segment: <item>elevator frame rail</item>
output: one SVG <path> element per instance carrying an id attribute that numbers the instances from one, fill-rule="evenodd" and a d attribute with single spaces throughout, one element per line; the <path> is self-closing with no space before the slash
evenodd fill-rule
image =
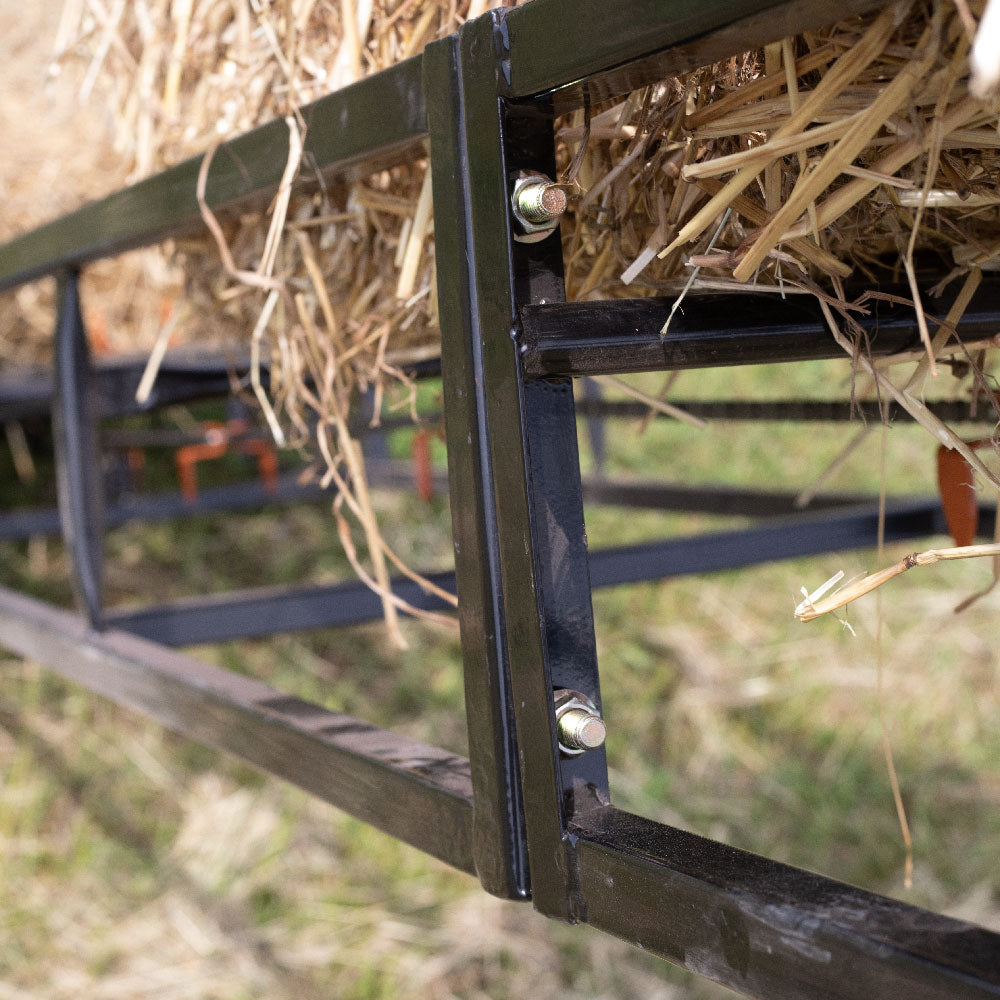
<path id="1" fill-rule="evenodd" d="M 626 10 L 602 0 L 535 0 L 519 8 L 488 12 L 415 57 L 301 109 L 308 128 L 304 163 L 324 175 L 400 162 L 431 150 L 444 399 L 469 741 L 467 760 L 201 663 L 169 646 L 266 630 L 361 621 L 376 616 L 379 602 L 356 586 L 248 592 L 124 614 L 104 608 L 101 543 L 107 519 L 98 469 L 98 394 L 78 297 L 78 273 L 88 262 L 200 228 L 195 158 L 0 246 L 0 291 L 51 274 L 60 282 L 52 397 L 60 523 L 71 557 L 79 614 L 0 588 L 0 644 L 192 738 L 236 754 L 479 879 L 486 892 L 531 904 L 548 917 L 593 925 L 750 996 L 767 999 L 1000 997 L 1000 935 L 651 821 L 612 806 L 603 748 L 569 758 L 558 747 L 552 691 L 570 687 L 601 705 L 590 586 L 647 579 L 872 543 L 878 511 L 869 503 L 773 518 L 752 529 L 587 555 L 572 378 L 585 375 L 835 357 L 838 351 L 809 305 L 743 300 L 689 307 L 665 342 L 657 335 L 670 302 L 645 300 L 565 304 L 559 237 L 528 244 L 513 240 L 509 208 L 512 175 L 523 169 L 554 172 L 553 116 L 828 22 L 830 7 L 819 0 L 634 0 Z M 224 144 L 207 175 L 206 200 L 216 211 L 263 204 L 276 188 L 287 158 L 287 128 L 279 119 Z M 888 510 L 888 537 L 912 537 L 942 530 L 934 505 L 901 503 Z M 917 343 L 914 316 L 888 312 L 871 340 L 874 354 L 888 354 Z M 963 335 L 992 334 L 1000 325 L 1000 293 L 988 281 L 963 321 Z M 882 6 L 871 0 L 847 0 L 837 17 Z"/>

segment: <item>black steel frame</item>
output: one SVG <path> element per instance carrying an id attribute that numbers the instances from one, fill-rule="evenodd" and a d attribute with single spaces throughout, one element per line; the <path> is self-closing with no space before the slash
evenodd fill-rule
<path id="1" fill-rule="evenodd" d="M 740 299 L 741 326 L 733 329 L 730 312 L 692 303 L 676 339 L 658 340 L 662 301 L 565 304 L 558 237 L 531 244 L 514 241 L 509 216 L 511 176 L 520 169 L 554 171 L 553 115 L 821 23 L 831 14 L 820 0 L 720 0 L 712 4 L 637 0 L 626 13 L 598 0 L 535 0 L 522 8 L 485 14 L 415 58 L 311 105 L 306 160 L 313 175 L 400 160 L 431 142 L 447 442 L 470 753 L 467 761 L 192 660 L 167 646 L 372 619 L 379 601 L 357 585 L 249 592 L 134 611 L 110 611 L 102 605 L 102 527 L 122 514 L 105 506 L 96 476 L 101 381 L 91 364 L 78 301 L 77 272 L 85 263 L 197 226 L 196 161 L 190 161 L 0 247 L 0 290 L 52 273 L 60 279 L 60 305 L 52 386 L 61 529 L 72 554 L 79 616 L 0 588 L 0 643 L 196 739 L 233 752 L 479 878 L 489 893 L 531 901 L 546 916 L 592 924 L 751 996 L 773 998 L 900 996 L 923 998 L 1000 996 L 1000 935 L 624 813 L 612 805 L 603 749 L 570 758 L 559 751 L 552 691 L 570 687 L 601 705 L 590 588 L 748 564 L 772 558 L 871 544 L 878 516 L 874 504 L 834 497 L 823 511 L 792 514 L 784 496 L 637 484 L 630 495 L 683 508 L 697 492 L 703 509 L 776 516 L 751 529 L 590 554 L 587 550 L 572 381 L 574 375 L 826 357 L 832 352 L 821 325 L 807 307 Z M 288 147 L 284 125 L 276 121 L 227 144 L 212 163 L 207 198 L 219 210 L 267 197 L 277 184 Z M 887 512 L 889 537 L 913 537 L 941 530 L 940 515 L 930 502 L 898 502 Z M 914 319 L 898 312 L 882 317 L 872 349 L 886 354 L 917 342 Z M 987 283 L 971 310 L 970 333 L 996 330 L 998 287 Z M 590 494 L 628 503 L 628 485 L 596 482 Z M 394 583 L 415 604 L 436 602 L 403 580 Z M 879 6 L 877 0 L 852 0 L 836 14 Z"/>

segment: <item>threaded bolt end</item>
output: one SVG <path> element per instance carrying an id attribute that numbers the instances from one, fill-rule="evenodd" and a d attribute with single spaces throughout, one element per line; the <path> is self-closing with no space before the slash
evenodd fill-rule
<path id="1" fill-rule="evenodd" d="M 567 196 L 562 188 L 545 180 L 540 180 L 524 184 L 518 191 L 516 197 L 516 207 L 525 220 L 533 224 L 539 225 L 551 222 L 557 219 L 565 212 L 567 205 Z"/>
<path id="2" fill-rule="evenodd" d="M 583 751 L 596 749 L 604 744 L 607 732 L 605 723 L 596 713 L 580 708 L 574 708 L 563 713 L 558 720 L 559 741 L 565 747 L 572 750 Z"/>

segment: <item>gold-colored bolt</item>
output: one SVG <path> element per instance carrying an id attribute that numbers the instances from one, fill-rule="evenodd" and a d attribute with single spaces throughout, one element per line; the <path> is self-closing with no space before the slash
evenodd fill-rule
<path id="1" fill-rule="evenodd" d="M 604 745 L 607 733 L 606 726 L 594 701 L 578 691 L 567 689 L 559 689 L 554 692 L 554 704 L 558 743 L 560 751 L 567 756 L 573 757 L 598 748 Z"/>
<path id="2" fill-rule="evenodd" d="M 515 199 L 516 208 L 525 221 L 535 225 L 542 225 L 553 222 L 565 212 L 567 205 L 567 196 L 565 190 L 560 186 L 540 177 L 531 179 L 517 188 Z"/>
<path id="3" fill-rule="evenodd" d="M 572 708 L 561 715 L 558 720 L 559 741 L 562 746 L 570 750 L 584 751 L 596 749 L 603 745 L 607 734 L 606 725 L 599 715 L 584 708 Z"/>

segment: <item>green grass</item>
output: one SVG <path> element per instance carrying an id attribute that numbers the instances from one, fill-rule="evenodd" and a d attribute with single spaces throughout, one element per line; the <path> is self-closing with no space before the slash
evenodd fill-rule
<path id="1" fill-rule="evenodd" d="M 181 739 L 30 664 L 4 657 L 0 713 L 0 998 L 67 996 L 429 998 L 527 996 L 573 998 L 716 998 L 732 995 L 589 928 L 554 925 L 524 906 L 491 899 L 470 879 L 245 765 Z M 875 555 L 841 554 L 596 593 L 595 604 L 613 798 L 622 807 L 854 883 L 996 926 L 1000 923 L 995 847 L 1000 839 L 1000 696 L 996 694 L 995 594 L 958 617 L 950 609 L 989 577 L 983 565 L 932 567 L 891 583 L 882 600 L 885 694 L 877 692 L 877 602 L 871 597 L 847 612 L 855 635 L 833 618 L 802 626 L 791 614 L 801 586 L 815 586 L 837 569 L 871 569 Z M 195 655 L 265 680 L 276 687 L 464 754 L 464 709 L 458 637 L 423 623 L 407 623 L 410 650 L 394 651 L 378 625 L 198 648 Z M 263 514 L 123 528 L 108 536 L 108 588 L 111 601 L 137 603 L 236 587 L 350 577 L 328 510 L 316 505 Z M 612 426 L 611 474 L 798 488 L 810 484 L 853 429 L 720 425 L 701 432 L 659 420 L 642 436 L 629 423 Z M 844 391 L 845 365 L 801 365 L 686 374 L 674 395 L 835 395 Z M 447 502 L 380 493 L 378 500 L 391 542 L 421 568 L 444 568 L 451 560 Z M 0 545 L 2 581 L 59 603 L 70 603 L 66 558 L 57 542 Z M 586 515 L 592 548 L 735 523 L 702 517 L 592 509 Z M 921 433 L 900 425 L 888 433 L 890 486 L 901 491 L 932 493 L 934 448 Z M 903 852 L 880 743 L 879 702 L 885 712 L 915 841 L 915 888 L 902 888 Z M 875 433 L 830 488 L 877 490 L 879 433 Z M 8 500 L 19 492 L 0 452 L 0 480 Z M 392 444 L 405 455 L 405 435 Z"/>

